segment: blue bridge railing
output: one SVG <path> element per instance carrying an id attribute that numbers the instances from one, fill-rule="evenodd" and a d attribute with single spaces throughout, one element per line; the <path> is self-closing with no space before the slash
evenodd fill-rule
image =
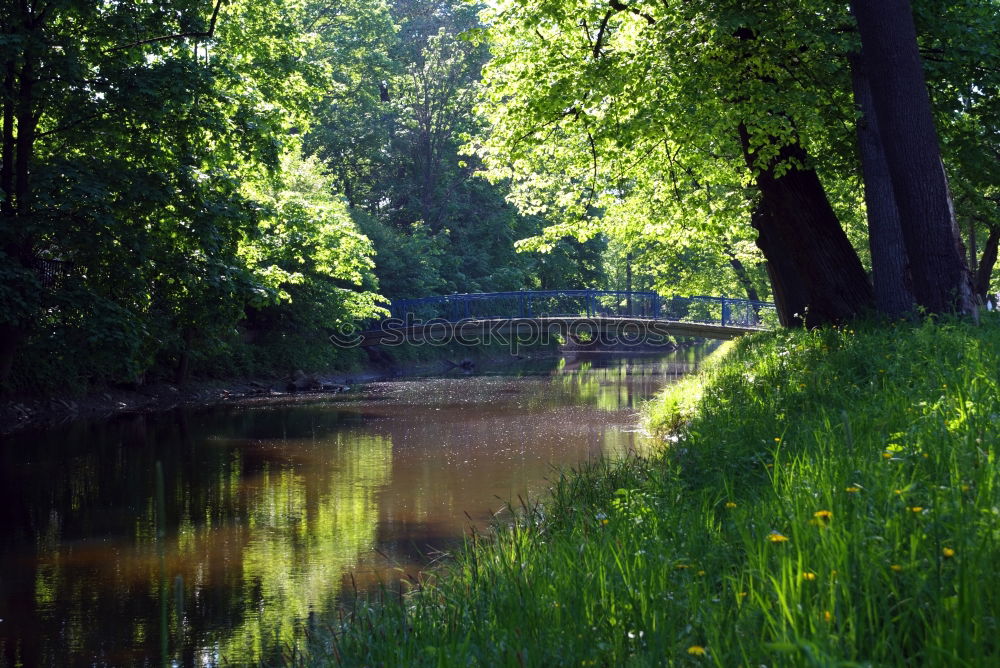
<path id="1" fill-rule="evenodd" d="M 545 290 L 487 293 L 455 294 L 393 301 L 390 306 L 391 317 L 403 320 L 412 319 L 424 321 L 437 320 L 456 322 L 465 319 L 529 318 L 536 317 L 622 317 L 719 324 L 732 326 L 769 327 L 778 324 L 774 304 L 737 298 L 708 296 L 664 297 L 655 292 L 643 291 L 579 290 Z"/>

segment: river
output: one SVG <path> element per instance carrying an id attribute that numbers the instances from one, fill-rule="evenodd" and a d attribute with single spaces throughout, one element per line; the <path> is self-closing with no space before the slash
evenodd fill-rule
<path id="1" fill-rule="evenodd" d="M 0 665 L 177 665 L 246 664 L 269 658 L 300 641 L 305 624 L 318 623 L 350 597 L 384 584 L 392 589 L 460 546 L 471 525 L 483 529 L 508 500 L 541 498 L 554 471 L 600 456 L 616 457 L 651 445 L 638 430 L 638 407 L 668 382 L 693 369 L 705 348 L 691 348 L 667 355 L 566 357 L 522 362 L 479 373 L 370 383 L 346 394 L 273 405 L 230 406 L 133 416 L 5 437 L 0 444 Z"/>

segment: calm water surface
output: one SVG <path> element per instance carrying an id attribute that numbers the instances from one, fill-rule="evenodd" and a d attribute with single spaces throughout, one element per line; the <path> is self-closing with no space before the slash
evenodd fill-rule
<path id="1" fill-rule="evenodd" d="M 155 416 L 138 416 L 6 438 L 0 448 L 0 665 L 158 665 L 164 661 L 185 665 L 255 662 L 293 644 L 309 621 L 321 619 L 352 593 L 414 574 L 459 545 L 472 524 L 485 527 L 507 499 L 541 496 L 555 467 L 569 467 L 599 455 L 617 456 L 645 445 L 636 427 L 638 404 L 695 364 L 702 351 L 689 350 L 667 356 L 572 357 L 508 366 L 496 373 L 375 383 L 335 398 L 281 405 L 186 410 Z M 163 468 L 163 502 L 157 502 L 156 462 Z"/>

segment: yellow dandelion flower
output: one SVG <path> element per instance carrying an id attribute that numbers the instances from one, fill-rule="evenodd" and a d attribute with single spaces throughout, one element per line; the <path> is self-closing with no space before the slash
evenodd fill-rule
<path id="1" fill-rule="evenodd" d="M 703 656 L 706 654 L 706 650 L 704 647 L 697 645 L 692 645 L 687 649 L 687 653 L 691 655 L 699 656 Z"/>
<path id="2" fill-rule="evenodd" d="M 780 442 L 781 440 L 781 438 L 779 437 L 775 437 L 774 440 L 776 442 Z"/>
<path id="3" fill-rule="evenodd" d="M 824 611 L 823 616 L 825 622 L 829 623 L 831 622 L 833 618 L 832 614 L 829 610 L 825 610 L 827 611 Z"/>
<path id="4" fill-rule="evenodd" d="M 882 457 L 886 459 L 891 459 L 893 455 L 889 452 L 883 452 Z"/>
<path id="5" fill-rule="evenodd" d="M 854 486 L 849 486 L 845 488 L 845 491 L 849 493 L 857 493 L 860 491 L 860 487 Z"/>
<path id="6" fill-rule="evenodd" d="M 895 489 L 894 492 L 897 495 L 901 495 L 903 494 L 903 490 L 901 489 Z"/>
<path id="7" fill-rule="evenodd" d="M 770 542 L 780 543 L 781 542 L 785 542 L 789 540 L 789 538 L 781 533 L 776 531 L 772 531 L 767 537 Z"/>
<path id="8" fill-rule="evenodd" d="M 824 523 L 829 523 L 832 519 L 833 515 L 831 511 L 825 510 L 820 510 L 814 513 L 814 517 Z"/>
<path id="9" fill-rule="evenodd" d="M 944 547 L 942 551 L 943 556 L 946 558 L 950 558 L 954 556 L 956 552 L 955 551 L 955 550 L 949 547 Z"/>
<path id="10" fill-rule="evenodd" d="M 728 509 L 732 509 L 737 507 L 737 503 L 729 501 L 724 506 Z"/>
<path id="11" fill-rule="evenodd" d="M 906 509 L 914 513 L 919 513 L 923 511 L 923 507 L 921 506 L 912 506 L 914 507 L 909 507 Z"/>
<path id="12" fill-rule="evenodd" d="M 808 581 L 814 581 L 817 577 L 815 573 L 807 571 L 801 574 L 802 579 Z"/>
<path id="13" fill-rule="evenodd" d="M 895 572 L 901 572 L 903 569 L 901 565 L 897 564 L 892 564 L 891 566 L 890 564 L 890 569 Z"/>
<path id="14" fill-rule="evenodd" d="M 970 486 L 967 484 L 963 484 L 960 489 L 961 489 L 962 492 L 967 492 L 970 490 Z"/>
<path id="15" fill-rule="evenodd" d="M 609 521 L 608 519 L 602 519 L 601 522 L 602 525 L 607 525 Z"/>
<path id="16" fill-rule="evenodd" d="M 703 570 L 699 570 L 697 573 L 698 576 L 704 576 L 706 573 L 707 572 Z"/>
<path id="17" fill-rule="evenodd" d="M 682 564 L 677 564 L 675 567 L 676 570 L 682 570 L 687 569 L 690 567 L 688 565 L 681 563 Z"/>

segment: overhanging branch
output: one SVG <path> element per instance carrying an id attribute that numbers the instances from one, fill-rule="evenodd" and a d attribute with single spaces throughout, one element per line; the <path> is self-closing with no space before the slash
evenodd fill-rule
<path id="1" fill-rule="evenodd" d="M 651 25 L 655 24 L 656 20 L 652 16 L 626 4 L 620 0 L 609 0 L 609 6 L 616 11 L 627 11 L 643 18 Z"/>
<path id="2" fill-rule="evenodd" d="M 207 31 L 192 31 L 161 36 L 133 42 L 114 47 L 105 51 L 105 53 L 110 53 L 136 47 L 164 41 L 188 38 L 212 38 L 217 24 L 218 15 L 224 0 L 217 0 L 212 13 Z"/>

